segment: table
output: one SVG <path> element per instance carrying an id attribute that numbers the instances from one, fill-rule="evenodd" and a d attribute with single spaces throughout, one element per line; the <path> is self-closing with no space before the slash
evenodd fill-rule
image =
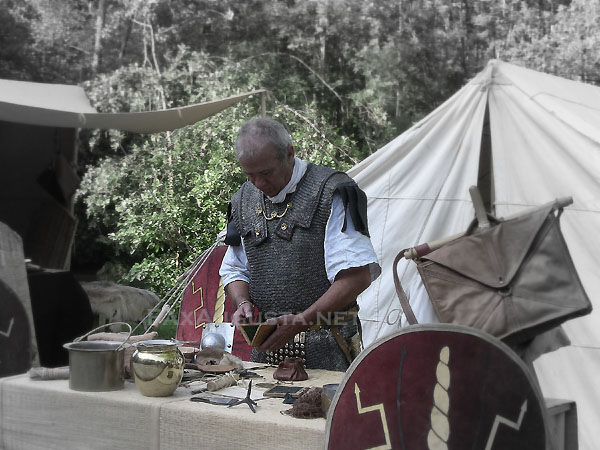
<path id="1" fill-rule="evenodd" d="M 171 397 L 155 398 L 142 396 L 132 382 L 126 381 L 124 390 L 98 393 L 71 391 L 66 380 L 32 380 L 25 374 L 0 379 L 0 450 L 25 449 L 77 449 L 146 450 L 150 449 L 179 450 L 203 448 L 218 449 L 246 448 L 323 449 L 326 423 L 325 419 L 297 419 L 280 413 L 290 408 L 279 399 L 259 400 L 256 415 L 244 404 L 232 408 L 188 401 L 191 393 L 189 388 L 179 387 Z M 311 369 L 308 381 L 293 383 L 299 386 L 318 386 L 341 381 L 345 373 Z M 268 381 L 274 381 L 272 377 L 273 368 L 258 371 Z"/>
<path id="2" fill-rule="evenodd" d="M 323 449 L 326 423 L 325 419 L 297 419 L 280 413 L 290 408 L 279 399 L 259 400 L 256 415 L 245 404 L 231 408 L 203 403 L 190 402 L 191 393 L 189 388 L 179 387 L 171 397 L 155 398 L 141 396 L 132 382 L 126 381 L 123 390 L 99 393 L 71 391 L 66 380 L 35 381 L 25 374 L 0 379 L 0 450 L 94 449 L 129 450 L 175 449 L 180 450 L 204 448 L 219 449 L 261 448 L 278 449 Z M 577 449 L 577 420 L 575 402 L 553 399 L 545 399 L 550 429 L 554 431 L 556 449 L 565 450 Z M 320 370 L 309 370 L 310 380 L 293 383 L 299 386 L 320 386 L 341 381 L 345 373 Z M 273 368 L 259 370 L 268 382 L 272 380 Z"/>

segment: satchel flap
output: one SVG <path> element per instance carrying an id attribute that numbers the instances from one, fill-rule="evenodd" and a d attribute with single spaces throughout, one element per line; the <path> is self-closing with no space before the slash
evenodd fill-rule
<path id="1" fill-rule="evenodd" d="M 493 288 L 500 288 L 509 285 L 528 253 L 536 236 L 539 232 L 553 208 L 554 204 L 547 204 L 529 213 L 504 221 L 497 225 L 473 235 L 461 237 L 432 252 L 420 259 L 433 261 L 476 281 Z"/>

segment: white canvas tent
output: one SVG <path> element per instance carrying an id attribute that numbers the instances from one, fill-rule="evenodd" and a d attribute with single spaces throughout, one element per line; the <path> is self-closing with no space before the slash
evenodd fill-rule
<path id="1" fill-rule="evenodd" d="M 545 397 L 574 400 L 577 404 L 579 443 L 581 450 L 597 449 L 600 442 L 597 426 L 600 421 L 600 391 L 597 380 L 600 369 L 600 189 L 600 88 L 533 71 L 495 60 L 458 92 L 424 119 L 353 168 L 348 172 L 367 193 L 371 236 L 383 270 L 382 276 L 362 295 L 360 301 L 365 345 L 401 327 L 400 306 L 392 280 L 392 263 L 396 254 L 402 249 L 464 231 L 475 215 L 468 190 L 470 185 L 478 185 L 497 217 L 505 217 L 561 197 L 572 196 L 575 202 L 566 209 L 561 219 L 562 230 L 582 282 L 595 308 L 591 315 L 569 321 L 563 325 L 572 345 L 544 355 L 535 362 L 536 371 Z M 420 322 L 432 321 L 431 310 L 424 298 L 414 262 L 402 261 L 398 272 Z"/>

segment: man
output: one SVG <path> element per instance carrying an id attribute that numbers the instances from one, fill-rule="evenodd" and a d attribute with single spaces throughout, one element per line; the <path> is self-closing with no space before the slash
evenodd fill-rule
<path id="1" fill-rule="evenodd" d="M 261 316 L 278 327 L 259 348 L 253 350 L 252 360 L 277 364 L 285 355 L 305 358 L 306 367 L 334 370 L 346 370 L 352 358 L 348 342 L 356 335 L 358 325 L 356 298 L 381 272 L 368 233 L 366 214 L 366 196 L 346 174 L 305 162 L 295 157 L 290 135 L 281 124 L 271 119 L 253 119 L 241 125 L 235 145 L 237 158 L 248 180 L 231 199 L 226 243 L 230 245 L 219 270 L 229 298 L 237 308 L 232 320 L 236 325 L 253 319 L 254 306 L 258 307 Z"/>

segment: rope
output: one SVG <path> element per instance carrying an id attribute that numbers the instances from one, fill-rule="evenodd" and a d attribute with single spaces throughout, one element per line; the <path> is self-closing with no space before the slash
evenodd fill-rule
<path id="1" fill-rule="evenodd" d="M 148 319 L 153 316 L 161 304 L 162 306 L 161 310 L 150 326 L 145 330 L 144 334 L 148 333 L 150 330 L 154 330 L 158 327 L 181 298 L 183 293 L 215 249 L 222 243 L 221 234 L 216 241 L 197 258 L 191 265 L 177 280 L 175 284 L 167 293 L 142 319 L 132 330 L 132 334 Z"/>

